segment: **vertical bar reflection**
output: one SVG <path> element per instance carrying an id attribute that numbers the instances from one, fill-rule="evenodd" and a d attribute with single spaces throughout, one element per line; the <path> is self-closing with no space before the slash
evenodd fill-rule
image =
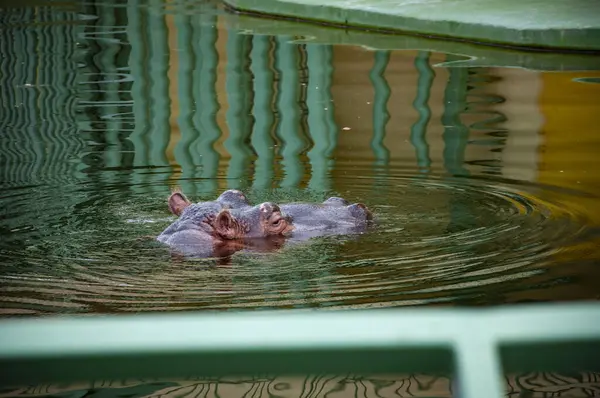
<path id="1" fill-rule="evenodd" d="M 457 178 L 466 176 L 470 173 L 464 166 L 465 153 L 470 129 L 462 123 L 460 116 L 467 108 L 468 68 L 449 68 L 449 78 L 444 95 L 444 110 L 441 119 L 444 130 L 443 135 L 444 147 L 443 156 L 445 169 L 449 175 L 446 179 L 451 185 Z M 450 221 L 445 231 L 451 233 L 475 226 L 476 221 L 471 204 L 464 201 L 464 196 L 453 189 L 449 197 Z M 448 55 L 447 60 L 449 62 L 457 59 L 456 56 Z"/>
<path id="2" fill-rule="evenodd" d="M 148 177 L 144 170 L 149 163 L 149 153 L 148 122 L 150 115 L 148 100 L 147 84 L 148 78 L 146 65 L 148 56 L 144 30 L 145 24 L 144 14 L 147 10 L 140 6 L 140 0 L 130 0 L 127 6 L 127 35 L 131 48 L 129 63 L 130 72 L 134 79 L 131 88 L 131 93 L 133 104 L 132 109 L 134 117 L 134 128 L 129 138 L 133 143 L 135 154 L 133 162 L 134 170 L 132 174 L 132 190 L 139 193 L 145 192 L 144 183 Z"/>
<path id="3" fill-rule="evenodd" d="M 430 171 L 431 161 L 429 154 L 429 146 L 426 139 L 426 130 L 431 116 L 431 112 L 428 104 L 432 86 L 435 76 L 435 74 L 429 63 L 430 52 L 419 51 L 415 59 L 415 67 L 418 71 L 417 94 L 413 104 L 419 115 L 419 119 L 411 126 L 410 141 L 414 148 L 417 160 L 417 165 L 420 173 L 427 173 Z"/>
<path id="4" fill-rule="evenodd" d="M 386 126 L 390 117 L 387 108 L 387 103 L 392 93 L 385 77 L 385 71 L 390 59 L 390 51 L 376 51 L 374 54 L 374 63 L 369 76 L 374 88 L 373 119 L 373 136 L 370 144 L 375 157 L 374 167 L 374 184 L 378 186 L 385 186 L 387 182 L 386 171 L 389 161 L 390 154 L 384 143 L 386 132 Z"/>
<path id="5" fill-rule="evenodd" d="M 148 28 L 147 35 L 150 46 L 148 64 L 150 78 L 148 82 L 150 86 L 149 90 L 151 127 L 150 132 L 150 161 L 152 166 L 170 166 L 166 154 L 170 136 L 170 105 L 168 70 L 170 61 L 165 15 L 155 11 L 161 7 L 161 0 L 150 0 L 151 8 L 148 8 Z M 160 191 L 165 184 L 159 184 L 156 179 L 166 181 L 169 177 L 169 173 L 152 173 L 153 180 L 149 190 L 156 186 Z"/>
<path id="6" fill-rule="evenodd" d="M 223 144 L 230 155 L 227 176 L 227 184 L 229 189 L 242 189 L 247 186 L 249 179 L 243 177 L 249 174 L 250 161 L 253 154 L 247 142 L 251 130 L 250 103 L 251 87 L 248 66 L 249 62 L 248 55 L 252 37 L 248 35 L 241 35 L 233 30 L 228 31 L 227 45 L 226 90 L 229 108 L 226 113 L 226 121 L 229 128 L 229 136 Z"/>
<path id="7" fill-rule="evenodd" d="M 257 154 L 253 183 L 253 187 L 257 189 L 268 189 L 272 187 L 274 174 L 273 166 L 274 156 L 274 140 L 271 134 L 274 121 L 272 105 L 271 107 L 274 94 L 273 88 L 274 80 L 273 72 L 269 64 L 271 47 L 269 37 L 265 36 L 254 36 L 251 54 L 251 70 L 254 77 L 253 85 L 254 101 L 252 112 L 255 118 L 255 122 L 251 138 L 251 142 Z"/>
<path id="8" fill-rule="evenodd" d="M 443 139 L 445 145 L 443 154 L 444 160 L 444 165 L 448 173 L 454 176 L 461 176 L 468 175 L 468 171 L 464 167 L 464 158 L 469 132 L 467 127 L 461 122 L 460 115 L 466 108 L 466 100 L 468 76 L 468 68 L 462 68 L 449 68 L 449 79 L 444 94 L 444 111 L 441 118 L 442 124 L 444 126 Z M 456 56 L 448 55 L 447 62 L 457 60 Z"/>
<path id="9" fill-rule="evenodd" d="M 192 118 L 196 110 L 193 97 L 194 77 L 193 73 L 197 66 L 196 54 L 193 50 L 191 43 L 197 42 L 201 38 L 195 37 L 190 15 L 180 14 L 175 14 L 174 19 L 177 30 L 177 48 L 183 50 L 178 52 L 178 98 L 179 112 L 178 122 L 181 137 L 174 150 L 176 161 L 181 167 L 181 177 L 178 183 L 186 194 L 196 196 L 197 194 L 193 180 L 196 174 L 196 170 L 200 163 L 200 159 L 190 149 L 191 144 L 198 138 L 198 131 L 194 125 Z"/>
<path id="10" fill-rule="evenodd" d="M 216 121 L 216 115 L 219 109 L 216 92 L 217 68 L 219 57 L 216 49 L 217 35 L 217 18 L 213 15 L 202 15 L 200 24 L 194 26 L 194 54 L 199 63 L 194 72 L 194 80 L 193 95 L 196 106 L 193 121 L 196 128 L 199 132 L 199 137 L 191 147 L 192 154 L 200 159 L 196 165 L 201 164 L 201 179 L 197 185 L 199 194 L 213 195 L 218 189 L 217 177 L 220 157 L 213 144 L 218 140 L 222 133 Z"/>
<path id="11" fill-rule="evenodd" d="M 311 190 L 323 192 L 331 188 L 330 173 L 332 162 L 328 155 L 328 148 L 336 146 L 336 132 L 331 130 L 331 125 L 327 122 L 334 114 L 331 91 L 332 75 L 333 68 L 332 63 L 332 49 L 331 45 L 307 44 L 308 64 L 309 76 L 307 97 L 309 133 L 314 144 L 308 155 L 312 167 L 311 178 L 308 185 Z"/>
<path id="12" fill-rule="evenodd" d="M 110 40 L 96 40 L 97 45 L 100 47 L 100 51 L 95 55 L 94 59 L 100 70 L 98 78 L 101 82 L 99 88 L 104 96 L 103 101 L 106 105 L 98 104 L 102 109 L 102 113 L 105 121 L 105 127 L 104 138 L 106 142 L 106 146 L 103 152 L 105 167 L 110 168 L 122 167 L 122 147 L 119 137 L 122 126 L 119 117 L 115 117 L 119 112 L 120 96 L 119 92 L 118 71 L 116 61 L 116 55 L 119 49 L 118 39 L 109 31 L 107 35 Z M 102 25 L 98 27 L 104 30 L 115 27 L 117 10 L 110 6 L 108 7 L 100 7 L 95 10 L 99 14 L 97 21 Z M 116 183 L 115 173 L 107 173 L 103 176 L 108 180 L 105 182 Z"/>
<path id="13" fill-rule="evenodd" d="M 299 79 L 297 45 L 289 42 L 291 38 L 286 36 L 277 37 L 278 44 L 276 55 L 276 67 L 279 73 L 279 84 L 277 105 L 280 115 L 280 119 L 277 131 L 279 136 L 283 141 L 283 147 L 281 151 L 283 168 L 285 174 L 281 186 L 290 188 L 299 186 L 304 172 L 299 156 L 306 143 L 300 134 L 299 123 L 300 119 L 299 108 Z"/>

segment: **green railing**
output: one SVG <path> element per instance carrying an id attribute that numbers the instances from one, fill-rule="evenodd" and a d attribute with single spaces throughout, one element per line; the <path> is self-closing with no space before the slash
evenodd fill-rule
<path id="1" fill-rule="evenodd" d="M 456 378 L 459 394 L 463 397 L 500 397 L 502 372 L 600 370 L 600 306 L 595 304 L 572 305 L 544 305 L 489 309 L 422 309 L 347 311 L 266 311 L 260 312 L 147 315 L 81 318 L 53 318 L 9 320 L 0 321 L 0 381 L 3 386 L 31 383 L 77 381 L 104 378 L 210 376 L 260 374 L 291 375 L 350 372 L 376 374 L 403 372 L 427 372 L 452 375 Z"/>

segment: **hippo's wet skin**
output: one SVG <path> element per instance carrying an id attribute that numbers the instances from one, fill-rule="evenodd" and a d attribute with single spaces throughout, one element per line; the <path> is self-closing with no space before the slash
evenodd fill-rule
<path id="1" fill-rule="evenodd" d="M 280 206 L 271 202 L 267 202 L 252 206 L 243 193 L 236 190 L 229 190 L 224 192 L 214 201 L 201 202 L 193 204 L 180 192 L 173 192 L 168 200 L 168 206 L 171 212 L 179 217 L 176 221 L 164 230 L 157 239 L 185 255 L 191 255 L 195 257 L 228 256 L 239 250 L 270 251 L 280 248 L 284 240 L 303 241 L 319 235 L 350 234 L 364 231 L 372 219 L 371 212 L 362 203 L 350 204 L 342 198 L 333 197 L 320 204 L 298 203 L 285 204 Z"/>
<path id="2" fill-rule="evenodd" d="M 296 203 L 284 204 L 280 206 L 282 213 L 289 218 L 294 228 L 293 232 L 290 237 L 294 240 L 305 240 L 313 237 L 327 235 L 342 235 L 359 233 L 365 231 L 371 223 L 373 219 L 372 213 L 364 204 L 360 203 L 349 204 L 345 199 L 337 197 L 332 197 L 320 204 L 302 203 Z"/>

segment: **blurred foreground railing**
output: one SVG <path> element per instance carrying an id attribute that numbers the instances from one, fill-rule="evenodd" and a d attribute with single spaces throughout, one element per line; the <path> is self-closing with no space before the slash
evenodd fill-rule
<path id="1" fill-rule="evenodd" d="M 528 306 L 497 309 L 425 309 L 299 312 L 294 311 L 120 316 L 84 318 L 57 318 L 5 320 L 0 323 L 0 381 L 2 386 L 50 382 L 80 381 L 104 378 L 210 376 L 266 373 L 284 375 L 350 372 L 376 374 L 403 372 L 426 372 L 454 374 L 462 397 L 500 397 L 502 372 L 600 370 L 600 306 L 588 304 Z"/>

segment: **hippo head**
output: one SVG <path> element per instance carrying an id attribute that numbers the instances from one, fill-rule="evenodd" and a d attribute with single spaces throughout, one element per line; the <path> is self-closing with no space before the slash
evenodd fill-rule
<path id="1" fill-rule="evenodd" d="M 214 228 L 212 224 L 216 216 L 223 208 L 222 204 L 215 201 L 192 204 L 181 192 L 175 191 L 168 197 L 168 209 L 179 218 L 166 228 L 157 238 L 160 242 L 171 244 L 195 244 L 196 241 L 201 242 L 206 242 L 210 241 L 215 237 Z"/>
<path id="2" fill-rule="evenodd" d="M 246 207 L 250 205 L 247 198 L 241 191 L 232 189 L 223 192 L 217 199 L 216 201 L 220 203 L 225 207 L 234 209 Z"/>
<path id="3" fill-rule="evenodd" d="M 204 242 L 211 241 L 215 243 L 222 241 L 238 240 L 250 238 L 261 238 L 278 235 L 284 236 L 293 230 L 290 218 L 283 215 L 278 205 L 268 202 L 253 206 L 249 205 L 245 196 L 240 191 L 230 190 L 225 192 L 215 201 L 192 203 L 180 191 L 173 192 L 168 199 L 168 206 L 171 212 L 179 217 L 176 221 L 163 231 L 158 240 L 167 243 L 176 243 L 195 244 L 195 242 Z"/>
<path id="4" fill-rule="evenodd" d="M 203 205 L 205 203 L 209 203 L 212 205 L 219 205 L 223 208 L 229 208 L 236 209 L 250 206 L 246 196 L 241 191 L 235 190 L 226 190 L 213 202 L 202 202 L 194 206 Z M 181 216 L 184 210 L 193 205 L 185 196 L 182 192 L 176 190 L 168 197 L 168 206 L 170 211 L 177 216 Z"/>
<path id="5" fill-rule="evenodd" d="M 255 206 L 249 206 L 244 208 L 224 209 L 217 214 L 212 224 L 217 235 L 224 239 L 261 238 L 277 235 L 283 236 L 291 232 L 293 228 L 290 218 L 283 215 L 278 205 L 270 202 L 266 202 Z"/>

